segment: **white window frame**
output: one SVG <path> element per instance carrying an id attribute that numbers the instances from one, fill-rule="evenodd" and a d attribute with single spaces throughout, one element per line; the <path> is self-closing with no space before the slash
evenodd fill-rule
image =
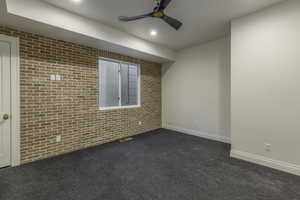
<path id="1" fill-rule="evenodd" d="M 98 85 L 99 83 L 98 92 L 99 90 L 98 99 L 99 110 L 108 110 L 123 109 L 140 108 L 141 106 L 141 71 L 140 64 L 132 63 L 114 59 L 103 57 L 99 57 L 98 61 Z M 137 84 L 138 82 L 137 90 L 138 88 L 138 94 L 137 99 L 138 97 L 138 101 L 137 105 L 123 106 L 122 105 L 122 94 L 121 96 L 122 90 L 122 86 L 121 73 L 119 69 L 119 106 L 103 107 L 101 105 L 101 93 L 102 95 L 101 86 L 101 73 L 102 75 L 100 63 L 101 60 L 118 63 L 120 67 L 122 63 L 123 64 L 133 65 L 137 66 L 138 70 L 138 79 Z"/>

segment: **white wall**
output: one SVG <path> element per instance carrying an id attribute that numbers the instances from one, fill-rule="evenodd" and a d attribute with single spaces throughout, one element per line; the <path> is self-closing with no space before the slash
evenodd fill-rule
<path id="1" fill-rule="evenodd" d="M 163 121 L 164 127 L 217 140 L 229 142 L 230 135 L 229 131 L 230 121 L 230 48 L 230 42 L 229 38 L 224 38 L 179 52 L 175 64 L 167 65 L 163 66 L 162 81 Z"/>
<path id="2" fill-rule="evenodd" d="M 231 72 L 231 112 L 232 118 L 231 122 L 232 156 L 255 162 L 300 175 L 300 73 L 300 0 L 291 0 L 245 17 L 232 21 L 231 56 L 232 67 Z M 264 143 L 271 144 L 271 151 L 266 151 Z"/>

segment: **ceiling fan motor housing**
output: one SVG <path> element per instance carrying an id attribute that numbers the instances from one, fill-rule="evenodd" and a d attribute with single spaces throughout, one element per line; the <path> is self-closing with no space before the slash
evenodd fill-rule
<path id="1" fill-rule="evenodd" d="M 163 11 L 161 11 L 153 13 L 153 16 L 156 17 L 160 18 L 164 16 L 164 15 Z"/>

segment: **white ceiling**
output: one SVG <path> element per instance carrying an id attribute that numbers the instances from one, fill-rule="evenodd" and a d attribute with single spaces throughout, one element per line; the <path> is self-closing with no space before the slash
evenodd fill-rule
<path id="1" fill-rule="evenodd" d="M 119 30 L 90 19 L 54 6 L 39 0 L 0 0 L 0 25 L 6 26 L 27 32 L 38 34 L 57 39 L 84 45 L 100 49 L 142 59 L 160 63 L 163 63 L 175 61 L 176 56 L 176 52 L 161 45 L 155 44 Z"/>
<path id="2" fill-rule="evenodd" d="M 131 34 L 141 38 L 147 40 L 160 44 L 175 50 L 181 49 L 226 35 L 230 30 L 230 20 L 250 13 L 285 0 L 174 0 L 165 12 L 171 16 L 180 19 L 184 24 L 180 30 L 176 31 L 159 19 L 150 18 L 133 22 L 123 23 L 118 21 L 118 16 L 122 15 L 129 16 L 147 13 L 152 11 L 154 4 L 153 0 L 84 0 L 80 3 L 75 3 L 70 0 L 41 0 L 56 6 L 73 12 L 85 17 L 96 20 L 100 22 Z M 151 29 L 156 29 L 158 33 L 157 37 L 151 37 L 149 33 Z"/>

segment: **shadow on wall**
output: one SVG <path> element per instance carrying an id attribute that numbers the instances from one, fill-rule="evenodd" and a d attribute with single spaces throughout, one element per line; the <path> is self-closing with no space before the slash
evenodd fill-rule
<path id="1" fill-rule="evenodd" d="M 168 71 L 176 62 L 167 62 L 169 63 L 164 63 L 161 71 L 162 73 L 162 78 Z"/>

